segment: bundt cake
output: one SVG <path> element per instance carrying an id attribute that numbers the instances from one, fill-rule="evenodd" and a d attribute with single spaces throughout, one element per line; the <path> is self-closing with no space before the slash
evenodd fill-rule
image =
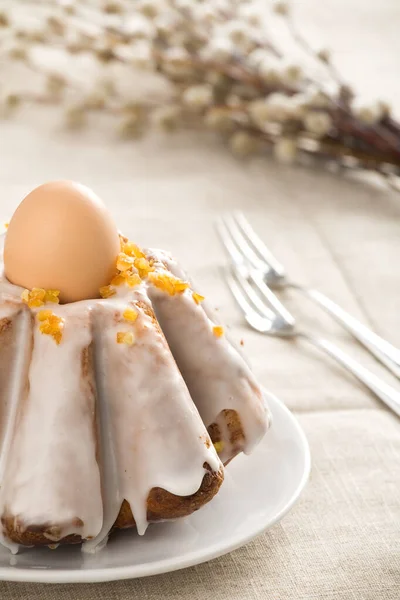
<path id="1" fill-rule="evenodd" d="M 100 287 L 98 298 L 62 303 L 59 290 L 40 287 L 25 289 L 10 281 L 3 249 L 7 242 L 7 234 L 0 238 L 0 489 L 1 542 L 14 551 L 15 545 L 38 546 L 85 542 L 84 549 L 90 551 L 103 545 L 111 530 L 134 527 L 143 535 L 149 522 L 177 518 L 191 514 L 213 498 L 223 482 L 223 466 L 241 451 L 250 452 L 267 430 L 270 419 L 263 395 L 245 361 L 227 339 L 221 326 L 215 322 L 204 301 L 177 263 L 166 252 L 142 249 L 119 235 L 120 251 L 115 260 L 115 274 L 108 284 Z"/>

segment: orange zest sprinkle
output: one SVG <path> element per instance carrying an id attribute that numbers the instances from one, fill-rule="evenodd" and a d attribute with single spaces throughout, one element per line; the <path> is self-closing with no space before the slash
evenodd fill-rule
<path id="1" fill-rule="evenodd" d="M 119 273 L 111 280 L 111 286 L 117 286 L 122 285 L 125 281 L 125 274 Z"/>
<path id="2" fill-rule="evenodd" d="M 142 280 L 146 278 L 149 272 L 154 271 L 153 265 L 153 261 L 148 261 L 143 251 L 137 245 L 120 235 L 120 239 L 121 251 L 117 258 L 116 266 L 117 272 L 111 281 L 109 286 L 105 286 L 101 289 L 100 293 L 103 298 L 108 298 L 114 295 L 117 291 L 112 288 L 125 284 L 132 288 L 141 284 Z"/>
<path id="3" fill-rule="evenodd" d="M 150 279 L 155 286 L 167 292 L 171 295 L 182 293 L 189 287 L 189 283 L 181 280 L 175 277 L 170 273 L 166 272 L 158 273 L 155 268 L 153 258 L 148 259 L 142 249 L 134 243 L 120 235 L 121 251 L 118 256 L 116 265 L 117 271 L 109 286 L 104 286 L 100 291 L 102 298 L 108 298 L 112 296 L 116 293 L 115 287 L 125 284 L 132 288 L 141 284 L 143 280 Z M 199 294 L 193 294 L 194 301 L 198 304 L 204 300 L 204 297 Z"/>
<path id="4" fill-rule="evenodd" d="M 137 245 L 132 242 L 128 241 L 123 244 L 121 249 L 125 254 L 131 257 L 138 258 L 145 258 L 145 254 L 143 252 Z"/>
<path id="5" fill-rule="evenodd" d="M 132 308 L 128 307 L 124 312 L 123 315 L 124 319 L 131 322 L 135 322 L 138 316 L 138 312 Z"/>
<path id="6" fill-rule="evenodd" d="M 102 298 L 107 299 L 105 298 L 109 298 L 115 295 L 116 294 L 116 290 L 109 285 L 107 286 L 105 286 L 101 287 L 99 291 Z"/>
<path id="7" fill-rule="evenodd" d="M 140 284 L 142 280 L 138 274 L 134 273 L 128 270 L 122 273 L 118 273 L 111 281 L 111 286 L 119 286 L 125 283 L 130 287 L 134 287 Z"/>
<path id="8" fill-rule="evenodd" d="M 143 257 L 139 257 L 141 258 L 135 258 L 134 261 L 134 265 L 138 271 L 141 278 L 144 279 L 147 277 L 150 272 L 154 271 L 154 267 L 152 267 L 147 259 Z"/>
<path id="9" fill-rule="evenodd" d="M 129 346 L 133 346 L 135 339 L 134 334 L 131 332 L 118 332 L 117 335 L 117 343 L 121 344 L 125 344 Z"/>
<path id="10" fill-rule="evenodd" d="M 223 336 L 224 334 L 224 328 L 221 326 L 214 326 L 213 329 L 213 333 L 215 337 L 219 338 Z"/>
<path id="11" fill-rule="evenodd" d="M 53 314 L 51 310 L 41 310 L 37 315 L 38 320 L 41 322 L 43 322 L 50 319 L 50 318 Z"/>
<path id="12" fill-rule="evenodd" d="M 118 255 L 117 262 L 117 269 L 122 272 L 126 271 L 132 268 L 135 259 L 122 252 Z"/>
<path id="13" fill-rule="evenodd" d="M 31 308 L 35 308 L 43 306 L 47 302 L 55 303 L 58 304 L 60 292 L 57 290 L 45 290 L 41 288 L 34 288 L 30 291 L 26 289 L 22 292 L 21 297 L 24 302 Z"/>
<path id="14" fill-rule="evenodd" d="M 37 317 L 40 323 L 41 323 L 39 329 L 42 334 L 49 335 L 53 338 L 55 342 L 59 345 L 61 341 L 64 327 L 64 319 L 55 315 L 52 311 L 48 310 L 43 310 L 38 313 Z"/>
<path id="15" fill-rule="evenodd" d="M 194 302 L 198 305 L 205 300 L 205 297 L 195 292 L 194 291 L 192 295 Z"/>
<path id="16" fill-rule="evenodd" d="M 149 278 L 150 282 L 156 287 L 166 292 L 172 296 L 182 293 L 189 288 L 189 283 L 181 280 L 168 273 L 150 273 Z"/>
<path id="17" fill-rule="evenodd" d="M 7 229 L 8 229 L 9 225 L 9 223 L 4 223 L 4 228 Z"/>
<path id="18" fill-rule="evenodd" d="M 45 298 L 45 302 L 49 302 L 57 304 L 59 304 L 59 301 L 60 291 L 56 290 L 46 290 Z"/>
<path id="19" fill-rule="evenodd" d="M 134 243 L 120 236 L 121 247 L 121 251 L 118 256 L 116 266 L 117 272 L 111 281 L 110 285 L 102 288 L 101 294 L 103 298 L 107 298 L 115 294 L 110 292 L 111 286 L 118 286 L 126 284 L 130 287 L 134 287 L 140 284 L 147 275 L 153 269 L 142 250 Z"/>
<path id="20" fill-rule="evenodd" d="M 126 283 L 127 283 L 129 287 L 134 287 L 138 285 L 140 285 L 141 281 L 139 274 L 135 273 L 128 272 L 126 278 Z"/>

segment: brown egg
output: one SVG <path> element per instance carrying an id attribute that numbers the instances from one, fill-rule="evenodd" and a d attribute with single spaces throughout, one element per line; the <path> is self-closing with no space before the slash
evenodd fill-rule
<path id="1" fill-rule="evenodd" d="M 11 283 L 30 289 L 34 287 L 59 290 L 61 303 L 65 303 L 99 297 L 99 288 L 109 284 L 116 270 L 116 259 L 121 247 L 116 225 L 102 201 L 87 187 L 71 181 L 54 181 L 39 186 L 27 195 L 17 209 L 12 218 L 7 231 L 4 252 L 5 275 Z"/>

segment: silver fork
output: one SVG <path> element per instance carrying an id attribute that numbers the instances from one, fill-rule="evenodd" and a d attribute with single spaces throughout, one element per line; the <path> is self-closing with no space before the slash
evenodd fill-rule
<path id="1" fill-rule="evenodd" d="M 244 273 L 245 269 L 255 271 L 266 286 L 273 288 L 291 288 L 301 292 L 317 304 L 329 314 L 349 332 L 360 343 L 395 375 L 400 379 L 400 350 L 382 338 L 349 314 L 319 291 L 295 283 L 288 277 L 283 266 L 270 251 L 254 231 L 242 213 L 236 212 L 223 218 L 219 223 L 218 230 L 222 241 L 233 263 Z M 273 306 L 274 310 L 280 314 L 282 305 L 283 304 Z"/>
<path id="2" fill-rule="evenodd" d="M 249 282 L 248 278 L 242 275 L 233 265 L 225 274 L 227 283 L 237 303 L 242 310 L 249 325 L 258 332 L 268 335 L 293 339 L 299 338 L 304 340 L 323 351 L 349 371 L 395 413 L 400 417 L 400 394 L 392 387 L 345 353 L 338 347 L 327 340 L 307 334 L 296 327 L 295 319 L 288 313 L 291 318 L 290 321 L 285 321 L 281 315 L 277 316 L 264 302 L 269 302 L 269 298 L 263 295 L 262 290 L 257 286 Z"/>

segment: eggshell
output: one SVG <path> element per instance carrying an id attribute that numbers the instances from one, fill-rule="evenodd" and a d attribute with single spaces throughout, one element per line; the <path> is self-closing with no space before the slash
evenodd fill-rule
<path id="1" fill-rule="evenodd" d="M 99 297 L 99 288 L 109 284 L 116 271 L 116 260 L 121 247 L 117 228 L 103 202 L 86 186 L 70 181 L 55 181 L 41 185 L 28 194 L 20 204 L 10 222 L 6 236 L 4 253 L 5 276 L 14 284 L 30 289 L 34 288 L 55 289 L 60 291 L 60 302 L 65 303 Z"/>

